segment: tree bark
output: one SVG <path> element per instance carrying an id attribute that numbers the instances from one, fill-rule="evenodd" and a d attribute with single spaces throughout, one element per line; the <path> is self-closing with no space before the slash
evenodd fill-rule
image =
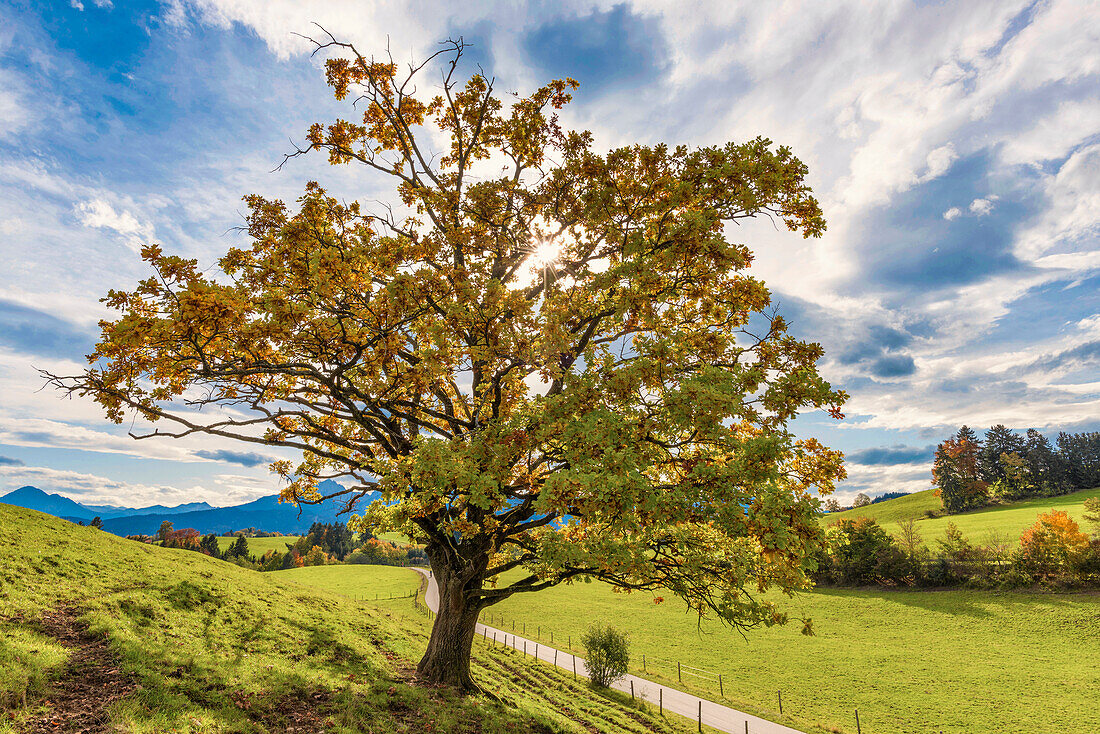
<path id="1" fill-rule="evenodd" d="M 439 605 L 427 649 L 417 668 L 417 674 L 429 683 L 450 685 L 463 690 L 475 691 L 480 690 L 470 675 L 470 657 L 477 621 L 482 605 L 478 599 L 467 594 L 467 584 L 472 580 L 464 578 L 446 565 L 433 563 L 433 571 L 439 590 Z"/>

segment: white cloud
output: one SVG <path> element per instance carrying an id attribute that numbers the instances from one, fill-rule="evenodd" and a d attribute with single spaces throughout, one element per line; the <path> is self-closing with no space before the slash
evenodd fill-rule
<path id="1" fill-rule="evenodd" d="M 94 199 L 81 202 L 76 207 L 81 222 L 84 226 L 110 229 L 124 236 L 125 241 L 130 248 L 136 252 L 140 250 L 143 241 L 151 240 L 154 235 L 154 229 L 150 224 L 140 222 L 131 212 L 124 210 L 116 211 L 110 203 L 102 199 Z"/>
<path id="2" fill-rule="evenodd" d="M 937 178 L 947 172 L 952 164 L 957 160 L 958 156 L 953 145 L 947 144 L 931 151 L 926 158 L 927 171 L 921 178 L 922 182 Z"/>
<path id="3" fill-rule="evenodd" d="M 863 492 L 873 496 L 887 492 L 912 492 L 930 489 L 931 474 L 930 463 L 923 465 L 908 464 L 892 465 L 866 465 L 854 463 L 846 463 L 848 478 L 840 485 L 834 495 L 841 504 L 850 504 L 857 493 Z"/>
<path id="4" fill-rule="evenodd" d="M 1100 69 L 1099 12 L 1089 3 L 1055 0 L 1035 5 L 1028 26 L 1002 45 L 1014 19 L 1032 4 L 1027 0 L 942 4 L 822 2 L 766 4 L 716 0 L 694 4 L 693 13 L 657 0 L 638 0 L 631 9 L 659 23 L 670 53 L 668 74 L 636 89 L 570 106 L 562 122 L 594 129 L 598 148 L 637 141 L 706 144 L 766 135 L 791 147 L 810 166 L 810 181 L 824 206 L 830 229 L 823 239 L 806 242 L 763 221 L 729 231 L 757 253 L 755 273 L 780 292 L 793 293 L 825 310 L 838 324 L 923 322 L 930 330 L 911 345 L 920 370 L 910 379 L 857 391 L 849 412 L 864 414 L 872 427 L 916 426 L 1010 416 L 1024 423 L 1054 425 L 1098 412 L 1092 382 L 1057 386 L 1040 372 L 1009 381 L 1000 367 L 1021 364 L 1071 343 L 1051 339 L 1022 352 L 982 342 L 1029 289 L 1094 272 L 1100 265 L 1096 240 L 1100 209 L 1099 102 L 1085 88 Z M 132 248 L 158 234 L 170 249 L 208 264 L 228 246 L 221 234 L 234 223 L 237 197 L 251 189 L 293 200 L 300 181 L 313 177 L 367 200 L 386 193 L 351 168 L 330 169 L 316 156 L 300 160 L 278 178 L 267 175 L 279 153 L 251 138 L 240 142 L 231 159 L 199 156 L 179 161 L 173 180 L 129 196 L 109 182 L 80 179 L 44 153 L 0 160 L 0 257 L 11 269 L 0 296 L 84 325 L 106 315 L 97 299 L 109 288 L 128 287 L 147 274 L 135 257 L 119 257 L 118 238 Z M 953 166 L 981 155 L 990 162 L 985 178 L 1008 178 L 1040 208 L 1013 233 L 1013 254 L 1032 268 L 990 276 L 960 288 L 940 287 L 904 303 L 863 284 L 858 236 L 871 215 L 896 203 L 900 193 L 951 174 Z M 163 18 L 177 32 L 191 22 L 253 30 L 279 58 L 303 65 L 310 45 L 292 33 L 311 32 L 313 20 L 375 53 L 390 45 L 399 60 L 422 56 L 455 30 L 492 24 L 488 52 L 502 89 L 530 90 L 545 74 L 528 66 L 522 35 L 549 19 L 607 10 L 616 0 L 572 0 L 558 4 L 382 4 L 281 0 L 258 4 L 235 0 L 175 0 L 164 5 Z M 0 378 L 8 412 L 0 411 L 0 424 L 10 431 L 19 415 L 34 415 L 63 444 L 149 456 L 153 442 L 120 442 L 102 430 L 98 408 L 34 393 L 34 379 L 19 369 Z M 42 116 L 15 84 L 0 83 L 0 120 L 24 126 Z M 992 194 L 971 202 L 960 193 L 942 219 L 1004 214 Z M 262 132 L 278 143 L 302 130 L 297 109 L 294 121 L 275 117 Z M 939 384 L 953 379 L 979 386 L 973 393 L 947 394 Z M 299 106 L 308 112 L 325 93 L 318 73 L 316 94 Z M 865 481 L 915 481 L 900 476 L 864 474 Z M 851 367 L 829 364 L 845 380 L 857 375 Z M 1025 180 L 1010 166 L 1032 165 Z M 1048 165 L 1066 158 L 1057 172 Z"/>
<path id="5" fill-rule="evenodd" d="M 60 494 L 81 503 L 118 505 L 140 507 L 156 504 L 174 505 L 191 502 L 205 501 L 214 506 L 229 506 L 248 502 L 260 497 L 277 493 L 280 488 L 274 477 L 265 483 L 253 477 L 234 475 L 218 475 L 211 480 L 185 486 L 121 481 L 95 474 L 40 466 L 0 466 L 0 482 L 10 490 L 25 485 L 35 486 L 47 492 Z"/>
<path id="6" fill-rule="evenodd" d="M 1047 253 L 1093 253 L 1100 250 L 1097 239 L 1100 234 L 1100 142 L 1076 150 L 1054 175 L 1043 177 L 1043 191 L 1048 207 L 1019 236 L 1014 247 L 1015 255 L 1027 261 L 1032 261 Z"/>
<path id="7" fill-rule="evenodd" d="M 998 198 L 995 196 L 991 196 L 987 198 L 978 198 L 973 200 L 968 207 L 970 212 L 980 217 L 989 214 L 993 209 L 994 201 Z"/>
<path id="8" fill-rule="evenodd" d="M 1100 96 L 1082 100 L 1068 100 L 1060 103 L 1056 109 L 1037 120 L 1031 127 L 1010 138 L 1006 139 L 1000 151 L 1000 160 L 1006 164 L 1038 164 L 1067 156 L 1070 152 L 1091 137 L 1100 134 Z"/>

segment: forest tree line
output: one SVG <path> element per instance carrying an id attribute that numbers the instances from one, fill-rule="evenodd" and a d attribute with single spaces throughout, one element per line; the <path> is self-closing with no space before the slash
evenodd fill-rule
<path id="1" fill-rule="evenodd" d="M 406 566 L 411 565 L 424 565 L 427 561 L 423 549 L 413 545 L 403 545 L 379 539 L 368 533 L 354 533 L 343 523 L 314 523 L 307 534 L 287 543 L 285 553 L 271 548 L 258 557 L 249 550 L 247 531 L 230 534 L 236 538 L 224 551 L 220 550 L 218 536 L 212 533 L 203 535 L 193 528 L 175 529 L 171 521 L 164 521 L 155 537 L 140 535 L 126 537 L 143 542 L 158 542 L 164 547 L 193 551 L 260 571 L 271 571 L 302 567 L 347 563 Z"/>
<path id="2" fill-rule="evenodd" d="M 1100 432 L 1082 433 L 1060 432 L 1054 445 L 1041 433 L 1031 428 L 1023 436 L 1002 425 L 992 426 L 980 440 L 972 429 L 964 425 L 955 435 L 940 443 L 936 450 L 932 466 L 933 483 L 947 513 L 952 514 L 986 506 L 994 503 L 1060 495 L 1079 490 L 1100 486 Z"/>

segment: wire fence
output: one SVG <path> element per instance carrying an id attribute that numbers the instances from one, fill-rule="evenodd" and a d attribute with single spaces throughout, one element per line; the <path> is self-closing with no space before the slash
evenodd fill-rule
<path id="1" fill-rule="evenodd" d="M 571 633 L 562 634 L 540 624 L 528 625 L 525 620 L 508 620 L 500 613 L 484 612 L 481 621 L 483 631 L 478 636 L 488 648 L 508 648 L 529 657 L 571 670 L 574 678 L 586 675 L 582 664 L 578 669 Z M 696 720 L 700 733 L 708 724 L 704 715 L 704 700 L 699 694 L 710 695 L 717 692 L 721 700 L 726 701 L 724 690 L 724 678 L 722 673 L 687 664 L 679 660 L 641 655 L 641 669 L 635 668 L 627 672 L 649 679 L 656 685 L 668 684 L 669 691 L 677 691 L 699 697 L 698 708 L 690 718 Z M 785 703 L 782 689 L 775 692 L 775 706 L 748 702 L 740 699 L 730 702 L 753 709 L 751 716 L 769 720 L 791 719 L 789 701 Z M 415 593 L 391 598 L 412 598 L 414 608 L 430 621 L 436 616 L 426 605 L 424 598 L 427 578 Z M 850 722 L 842 728 L 835 727 L 828 729 L 839 734 L 863 734 L 859 708 L 853 708 Z M 661 716 L 665 713 L 664 688 L 659 686 L 656 705 Z M 646 698 L 636 697 L 632 681 L 629 692 L 632 699 L 644 706 Z M 752 734 L 749 720 L 744 721 L 744 734 Z M 564 656 L 559 663 L 559 646 L 565 648 Z M 941 729 L 929 729 L 930 734 L 945 734 Z M 676 677 L 674 686 L 672 676 L 674 669 Z M 496 630 L 490 633 L 489 626 Z M 535 640 L 527 639 L 532 634 Z"/>
<path id="2" fill-rule="evenodd" d="M 651 680 L 656 684 L 667 683 L 670 687 L 697 696 L 718 694 L 720 700 L 751 708 L 755 717 L 773 720 L 791 719 L 792 709 L 781 688 L 774 691 L 769 702 L 749 702 L 737 697 L 735 701 L 726 698 L 724 690 L 726 679 L 721 672 L 709 670 L 674 659 L 649 656 L 642 654 L 639 660 L 632 660 L 627 672 Z M 518 634 L 521 638 L 530 636 L 539 641 L 545 641 L 551 646 L 562 646 L 571 656 L 575 650 L 582 652 L 578 635 L 578 648 L 574 648 L 572 634 L 557 632 L 541 624 L 529 624 L 524 620 L 509 619 L 500 613 L 489 611 L 482 614 L 482 624 L 505 631 L 499 644 L 512 646 Z M 830 729 L 840 733 L 863 734 L 859 709 L 853 707 L 847 727 Z M 491 647 L 496 642 L 491 633 L 483 636 Z M 944 734 L 940 729 L 929 728 L 929 734 Z M 703 715 L 699 712 L 698 718 L 702 726 Z M 745 733 L 750 732 L 747 721 Z M 509 643 L 509 632 L 514 632 Z"/>
<path id="3" fill-rule="evenodd" d="M 355 601 L 385 601 L 389 600 L 413 598 L 419 594 L 419 589 L 412 592 L 390 595 L 386 596 L 376 592 L 373 596 L 369 595 L 347 595 Z"/>

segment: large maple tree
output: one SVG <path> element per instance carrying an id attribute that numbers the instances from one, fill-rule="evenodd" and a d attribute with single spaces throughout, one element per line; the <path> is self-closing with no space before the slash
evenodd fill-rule
<path id="1" fill-rule="evenodd" d="M 695 609 L 744 628 L 785 621 L 785 615 L 761 595 L 769 587 L 791 591 L 807 585 L 808 554 L 821 537 L 814 496 L 844 475 L 840 453 L 793 435 L 787 424 L 803 409 L 825 409 L 838 418 L 845 396 L 818 375 L 821 346 L 790 337 L 763 283 L 745 273 L 753 260 L 749 247 L 727 240 L 728 224 L 765 214 L 807 237 L 821 236 L 826 222 L 805 181 L 807 169 L 789 150 L 764 139 L 700 148 L 635 145 L 598 154 L 591 133 L 564 129 L 556 115 L 577 83 L 555 80 L 524 97 L 501 95 L 486 75 L 461 76 L 462 42 L 449 42 L 423 63 L 403 69 L 331 39 L 318 43 L 336 99 L 355 101 L 355 118 L 311 126 L 304 148 L 393 182 L 396 196 L 387 207 L 342 203 L 311 182 L 295 207 L 259 196 L 247 196 L 249 245 L 227 251 L 215 275 L 152 244 L 142 251 L 154 274 L 131 292 L 111 292 L 105 301 L 121 314 L 107 323 L 85 374 L 53 380 L 68 391 L 94 396 L 117 423 L 134 413 L 159 425 L 141 438 L 201 434 L 300 450 L 301 461 L 276 461 L 288 502 L 316 502 L 340 495 L 361 528 L 404 531 L 424 543 L 440 590 L 440 606 L 419 672 L 427 680 L 471 688 L 470 649 L 479 612 L 502 599 L 581 577 L 598 579 L 628 590 L 669 590 Z M 319 487 L 323 479 L 341 480 L 347 489 L 327 496 Z M 369 491 L 380 491 L 385 502 L 356 503 Z"/>

